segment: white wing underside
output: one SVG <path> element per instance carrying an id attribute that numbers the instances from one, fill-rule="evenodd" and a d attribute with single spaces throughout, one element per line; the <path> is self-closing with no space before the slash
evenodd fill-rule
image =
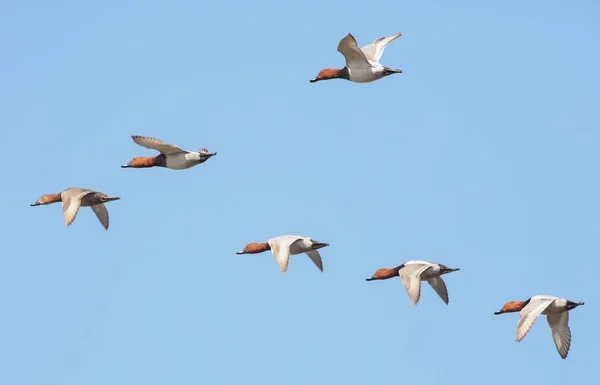
<path id="1" fill-rule="evenodd" d="M 342 39 L 338 45 L 338 51 L 343 54 L 346 60 L 346 67 L 351 68 L 357 69 L 362 68 L 367 69 L 372 67 L 372 66 L 364 52 L 359 48 L 352 34 L 348 34 L 347 36 Z"/>
<path id="2" fill-rule="evenodd" d="M 571 334 L 570 329 L 568 325 L 569 319 L 569 315 L 568 310 L 560 313 L 551 314 L 547 316 L 547 321 L 551 329 L 553 339 L 558 352 L 561 358 L 565 359 L 567 356 L 570 348 L 571 338 Z"/>
<path id="3" fill-rule="evenodd" d="M 321 271 L 323 271 L 323 266 L 321 256 L 317 250 L 302 251 L 301 245 L 296 245 L 296 243 L 304 241 L 304 238 L 295 236 L 280 236 L 269 241 L 272 253 L 274 256 L 282 272 L 285 273 L 288 268 L 290 254 L 296 254 L 306 253 L 313 262 L 319 269 Z M 291 253 L 290 249 L 294 249 L 292 253 Z"/>
<path id="4" fill-rule="evenodd" d="M 420 299 L 421 285 L 421 281 L 420 277 L 422 273 L 432 266 L 431 265 L 411 264 L 404 267 L 399 271 L 403 284 L 413 304 L 416 305 L 418 304 Z"/>
<path id="5" fill-rule="evenodd" d="M 539 299 L 533 300 L 528 304 L 521 310 L 519 319 L 517 327 L 517 341 L 521 341 L 527 334 L 536 320 L 539 315 L 549 306 L 557 299 L 548 298 L 546 299 Z"/>
<path id="6" fill-rule="evenodd" d="M 300 241 L 300 238 L 282 236 L 275 240 L 269 242 L 272 252 L 282 272 L 285 273 L 287 270 L 289 262 L 290 248 L 294 243 Z"/>
<path id="7" fill-rule="evenodd" d="M 380 59 L 383 54 L 385 47 L 392 41 L 396 39 L 402 35 L 400 32 L 396 34 L 385 37 L 377 39 L 362 48 L 362 52 L 363 51 L 367 59 L 373 61 L 371 62 L 379 63 Z"/>
<path id="8" fill-rule="evenodd" d="M 81 199 L 86 195 L 93 192 L 92 190 L 80 189 L 81 191 L 74 195 L 67 193 L 62 196 L 62 206 L 64 217 L 65 223 L 68 227 L 72 224 L 76 217 L 80 208 L 81 203 Z"/>

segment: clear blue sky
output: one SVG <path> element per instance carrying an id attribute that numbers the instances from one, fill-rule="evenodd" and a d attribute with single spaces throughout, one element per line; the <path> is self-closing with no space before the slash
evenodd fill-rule
<path id="1" fill-rule="evenodd" d="M 475 1 L 437 1 L 368 3 L 352 0 L 279 2 L 111 1 L 98 2 L 50 1 L 5 1 L 0 4 L 0 124 L 4 138 L 0 275 L 0 383 L 13 385 L 228 384 L 340 384 L 391 383 L 468 385 L 585 383 L 594 376 L 600 353 L 599 320 L 600 217 L 599 4 L 595 1 L 505 1 L 494 5 Z M 571 313 L 572 347 L 567 361 L 559 359 L 546 320 L 540 317 L 522 343 L 515 343 L 517 315 L 492 315 L 507 300 L 523 300 L 535 294 L 549 294 L 587 303 Z M 345 65 L 336 45 L 350 31 L 361 45 L 399 31 L 405 34 L 387 47 L 381 63 L 405 72 L 367 85 L 338 80 L 309 84 L 320 69 Z M 463 269 L 446 277 L 451 303 L 448 307 L 425 285 L 419 306 L 412 306 L 400 280 L 365 282 L 377 268 L 395 266 L 411 259 L 424 259 Z M 131 157 L 155 154 L 132 143 L 130 134 L 153 136 L 189 149 L 204 147 L 219 154 L 202 165 L 185 171 L 120 169 Z M 72 227 L 65 227 L 60 206 L 29 207 L 39 196 L 72 186 L 92 188 L 122 199 L 108 204 L 112 227 L 106 233 L 89 208 L 82 209 Z M 272 255 L 235 255 L 247 243 L 283 234 L 305 235 L 332 244 L 322 251 L 325 273 L 320 273 L 307 256 L 292 257 L 288 273 L 282 275 Z"/>

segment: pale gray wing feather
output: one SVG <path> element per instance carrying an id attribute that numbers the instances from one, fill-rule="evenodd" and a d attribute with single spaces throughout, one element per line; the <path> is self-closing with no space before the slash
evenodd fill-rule
<path id="1" fill-rule="evenodd" d="M 323 266 L 321 257 L 318 251 L 319 250 L 313 250 L 305 252 L 319 269 L 322 273 L 323 271 Z"/>
<path id="2" fill-rule="evenodd" d="M 435 277 L 428 280 L 429 283 L 446 304 L 450 303 L 449 302 L 449 298 L 447 290 L 445 283 L 441 277 Z"/>
<path id="3" fill-rule="evenodd" d="M 182 152 L 186 153 L 190 151 L 183 150 L 179 147 L 175 145 L 166 143 L 158 139 L 149 137 L 137 136 L 132 136 L 133 141 L 137 144 L 146 148 L 151 149 L 157 150 L 163 154 L 168 155 L 177 153 Z"/>
<path id="4" fill-rule="evenodd" d="M 292 245 L 294 243 L 301 240 L 301 238 L 292 237 L 288 236 L 282 236 L 270 241 L 271 250 L 282 272 L 285 273 L 287 270 L 289 262 L 290 248 Z"/>
<path id="5" fill-rule="evenodd" d="M 402 33 L 398 33 L 393 35 L 392 35 L 374 40 L 374 41 L 362 48 L 362 50 L 367 58 L 368 59 L 378 64 L 386 46 L 392 41 L 396 39 L 402 35 Z"/>
<path id="6" fill-rule="evenodd" d="M 545 309 L 555 301 L 555 299 L 549 298 L 544 298 L 542 299 L 537 299 L 533 300 L 522 309 L 520 313 L 520 316 L 517 327 L 517 341 L 521 341 L 527 334 L 537 318 Z"/>
<path id="7" fill-rule="evenodd" d="M 92 209 L 98 218 L 105 229 L 108 230 L 109 224 L 109 215 L 107 210 L 104 204 L 96 204 L 91 206 Z"/>
<path id="8" fill-rule="evenodd" d="M 353 36 L 349 33 L 347 36 L 342 39 L 338 45 L 337 50 L 345 56 L 346 62 L 346 66 L 349 68 L 370 68 L 371 66 L 365 54 L 358 46 Z"/>
<path id="9" fill-rule="evenodd" d="M 407 265 L 401 269 L 400 268 L 399 274 L 402 280 L 404 286 L 413 304 L 417 305 L 420 299 L 421 285 L 421 281 L 420 277 L 422 273 L 426 270 L 432 266 L 430 265 L 415 264 L 413 265 Z"/>
<path id="10" fill-rule="evenodd" d="M 561 358 L 565 359 L 567 356 L 570 348 L 571 340 L 571 334 L 570 329 L 568 324 L 569 320 L 569 315 L 568 311 L 559 313 L 551 314 L 547 316 L 547 321 L 551 329 L 554 342 L 558 352 Z"/>
<path id="11" fill-rule="evenodd" d="M 61 193 L 62 205 L 65 223 L 68 227 L 72 224 L 76 217 L 80 208 L 81 204 L 81 200 L 84 196 L 93 192 L 92 190 L 80 188 L 71 188 Z"/>

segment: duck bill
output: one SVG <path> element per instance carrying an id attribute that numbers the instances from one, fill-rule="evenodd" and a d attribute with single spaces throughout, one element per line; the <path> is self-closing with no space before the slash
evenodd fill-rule
<path id="1" fill-rule="evenodd" d="M 36 202 L 29 205 L 32 206 L 37 206 L 41 204 L 37 202 Z"/>
<path id="2" fill-rule="evenodd" d="M 371 281 L 375 279 L 375 278 L 371 276 L 367 278 L 366 277 L 366 281 Z"/>
<path id="3" fill-rule="evenodd" d="M 499 315 L 504 313 L 505 312 L 501 310 L 499 311 L 494 312 L 494 315 Z"/>
<path id="4" fill-rule="evenodd" d="M 311 83 L 317 82 L 318 81 L 322 79 L 319 79 L 315 77 L 316 78 L 311 79 L 310 82 Z"/>
<path id="5" fill-rule="evenodd" d="M 459 268 L 445 268 L 441 269 L 441 274 L 445 274 L 453 272 L 458 271 L 461 269 Z"/>
<path id="6" fill-rule="evenodd" d="M 245 253 L 247 252 L 243 250 L 241 251 L 236 252 L 237 255 L 247 254 Z"/>

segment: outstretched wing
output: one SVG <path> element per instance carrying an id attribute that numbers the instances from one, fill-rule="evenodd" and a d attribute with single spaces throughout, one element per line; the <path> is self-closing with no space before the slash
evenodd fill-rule
<path id="1" fill-rule="evenodd" d="M 105 229 L 106 230 L 108 230 L 109 224 L 109 215 L 107 210 L 104 204 L 98 204 L 90 206 L 98 218 Z"/>
<path id="2" fill-rule="evenodd" d="M 547 321 L 551 329 L 554 342 L 558 352 L 561 358 L 565 359 L 567 356 L 570 348 L 571 338 L 571 334 L 570 329 L 568 325 L 569 317 L 568 311 L 559 313 L 551 314 L 547 316 Z"/>
<path id="3" fill-rule="evenodd" d="M 429 283 L 446 304 L 450 303 L 449 302 L 449 298 L 447 290 L 445 283 L 441 277 L 435 277 L 428 280 Z"/>
<path id="4" fill-rule="evenodd" d="M 323 271 L 323 266 L 321 257 L 318 251 L 319 250 L 313 250 L 305 252 L 319 269 L 322 273 Z"/>
<path id="5" fill-rule="evenodd" d="M 64 217 L 65 223 L 68 227 L 73 223 L 78 213 L 81 204 L 81 200 L 84 196 L 93 192 L 92 190 L 79 188 L 72 188 L 67 191 L 62 193 L 62 206 Z"/>
<path id="6" fill-rule="evenodd" d="M 402 33 L 396 33 L 396 34 L 374 40 L 374 41 L 362 48 L 362 50 L 367 58 L 372 61 L 378 63 L 383 53 L 386 46 L 392 41 L 396 39 L 402 35 Z"/>
<path id="7" fill-rule="evenodd" d="M 426 270 L 431 267 L 431 265 L 417 264 L 410 264 L 400 269 L 399 274 L 402 280 L 404 286 L 410 298 L 414 305 L 417 305 L 420 299 L 421 285 L 421 281 L 420 277 L 422 273 Z"/>
<path id="8" fill-rule="evenodd" d="M 338 46 L 337 50 L 345 56 L 346 62 L 346 66 L 349 68 L 370 68 L 371 66 L 367 59 L 364 52 L 359 48 L 355 39 L 350 32 L 348 35 L 341 40 Z"/>
<path id="9" fill-rule="evenodd" d="M 517 341 L 521 341 L 525 337 L 539 315 L 551 304 L 556 300 L 552 298 L 536 298 L 535 300 L 531 300 L 520 312 L 520 316 L 517 327 Z"/>
<path id="10" fill-rule="evenodd" d="M 289 262 L 290 248 L 294 243 L 299 241 L 302 239 L 297 237 L 287 236 L 281 236 L 268 241 L 272 252 L 282 272 L 285 273 L 287 270 Z"/>
<path id="11" fill-rule="evenodd" d="M 131 136 L 134 142 L 139 145 L 147 148 L 156 150 L 166 155 L 182 152 L 189 152 L 184 150 L 177 146 L 169 144 L 157 139 L 149 137 L 137 136 Z"/>

